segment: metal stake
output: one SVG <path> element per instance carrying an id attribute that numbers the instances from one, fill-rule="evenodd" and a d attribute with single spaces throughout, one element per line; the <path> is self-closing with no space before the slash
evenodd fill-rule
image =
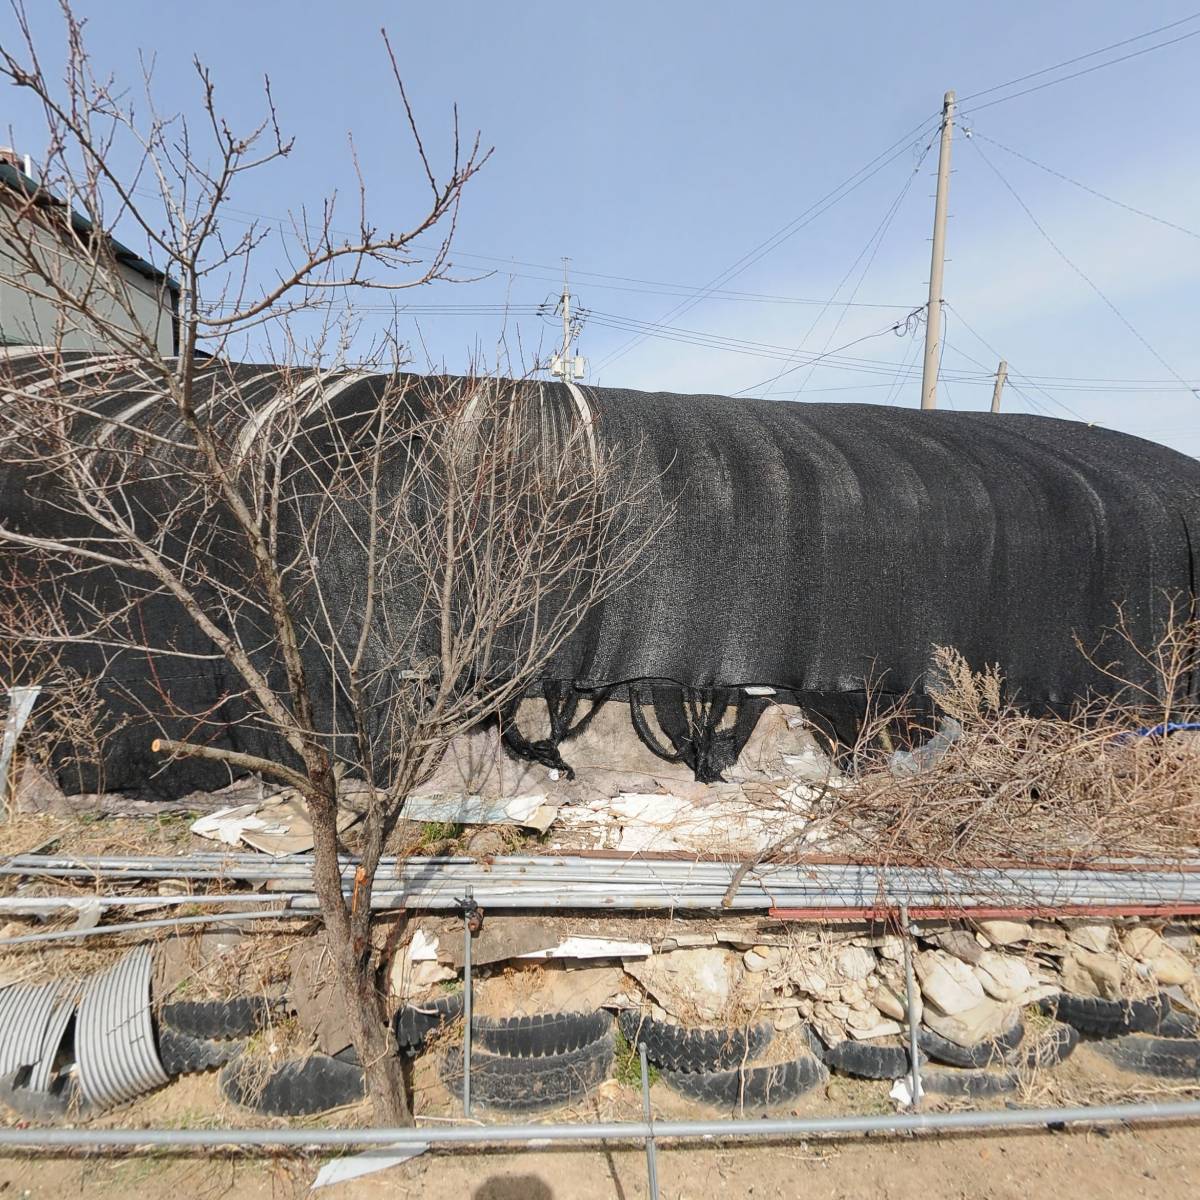
<path id="1" fill-rule="evenodd" d="M 465 1025 L 463 1043 L 463 1107 L 465 1116 L 471 1116 L 471 1078 L 472 1032 L 473 1019 L 472 1012 L 472 927 L 476 920 L 477 909 L 474 903 L 472 890 L 468 885 L 463 902 L 464 936 L 464 1015 Z"/>
<path id="2" fill-rule="evenodd" d="M 900 908 L 905 974 L 906 1006 L 909 1029 L 910 1081 L 911 1105 L 913 1111 L 917 1111 L 922 1093 L 920 1078 L 917 1035 L 916 993 L 911 951 L 911 931 L 907 904 L 902 904 Z"/>
<path id="3" fill-rule="evenodd" d="M 650 1103 L 647 1052 L 645 1043 L 639 1043 L 638 1047 L 640 1063 L 643 1110 L 643 1117 L 651 1131 L 645 1140 L 650 1200 L 658 1200 L 659 1196 L 657 1172 L 656 1149 L 656 1142 L 653 1132 L 653 1121 Z"/>

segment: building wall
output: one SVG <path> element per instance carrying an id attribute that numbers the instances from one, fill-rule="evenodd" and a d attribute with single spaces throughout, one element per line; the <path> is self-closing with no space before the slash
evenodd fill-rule
<path id="1" fill-rule="evenodd" d="M 90 290 L 89 304 L 101 320 L 130 333 L 139 329 L 152 339 L 162 355 L 174 354 L 174 327 L 171 295 L 163 282 L 151 280 L 131 268 L 117 264 L 115 278 L 88 279 L 93 267 L 79 258 L 51 228 L 37 227 L 37 243 L 46 276 L 76 296 Z M 0 199 L 0 344 L 55 346 L 70 350 L 112 350 L 113 342 L 104 330 L 74 313 L 64 311 L 52 296 L 52 289 L 43 279 L 29 277 L 29 285 L 37 294 L 30 294 L 18 282 L 28 276 L 25 265 L 14 243 L 14 219 L 23 221 L 22 230 L 30 229 L 30 216 L 16 217 L 9 201 Z"/>

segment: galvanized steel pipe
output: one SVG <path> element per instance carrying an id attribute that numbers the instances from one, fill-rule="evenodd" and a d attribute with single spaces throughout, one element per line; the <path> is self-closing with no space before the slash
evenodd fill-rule
<path id="1" fill-rule="evenodd" d="M 1195 1120 L 1200 1118 L 1200 1101 L 1171 1102 L 962 1112 L 912 1113 L 811 1118 L 536 1124 L 456 1127 L 341 1129 L 216 1129 L 200 1130 L 156 1129 L 0 1129 L 0 1147 L 46 1148 L 129 1148 L 149 1146 L 198 1147 L 312 1147 L 525 1144 L 530 1148 L 544 1148 L 553 1143 L 659 1139 L 796 1138 L 841 1134 L 902 1133 L 1024 1128 L 1073 1123 L 1105 1123 L 1156 1120 Z"/>

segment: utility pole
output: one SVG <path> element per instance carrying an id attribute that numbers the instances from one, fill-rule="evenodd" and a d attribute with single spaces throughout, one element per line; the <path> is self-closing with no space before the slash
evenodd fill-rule
<path id="1" fill-rule="evenodd" d="M 559 303 L 559 308 L 562 318 L 562 343 L 560 351 L 551 361 L 550 373 L 560 378 L 565 382 L 582 378 L 584 373 L 584 361 L 582 357 L 572 353 L 573 330 L 571 323 L 571 295 L 569 287 L 568 260 L 565 256 L 563 262 L 563 288 Z"/>
<path id="2" fill-rule="evenodd" d="M 991 413 L 1000 413 L 1001 397 L 1007 373 L 1007 361 L 1001 360 L 998 367 L 991 405 Z"/>
<path id="3" fill-rule="evenodd" d="M 923 369 L 921 407 L 928 410 L 936 409 L 937 377 L 941 353 L 942 295 L 945 239 L 951 152 L 951 141 L 955 104 L 955 92 L 951 90 L 945 93 L 942 119 L 928 303 L 926 313 L 926 332 Z"/>

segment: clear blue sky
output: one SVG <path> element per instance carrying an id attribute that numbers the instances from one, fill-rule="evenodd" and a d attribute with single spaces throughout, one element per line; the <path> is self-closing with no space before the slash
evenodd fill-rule
<path id="1" fill-rule="evenodd" d="M 597 383 L 698 392 L 752 390 L 786 364 L 748 353 L 764 346 L 824 351 L 880 331 L 926 299 L 936 148 L 912 171 L 928 134 L 833 207 L 724 282 L 742 294 L 823 300 L 836 297 L 892 307 L 837 307 L 687 293 L 714 280 L 891 144 L 936 114 L 946 87 L 964 96 L 1190 15 L 1188 3 L 1018 2 L 998 5 L 615 2 L 574 7 L 557 3 L 211 2 L 199 5 L 90 0 L 81 4 L 97 63 L 134 82 L 138 50 L 154 53 L 162 107 L 196 112 L 193 53 L 212 67 L 224 111 L 248 121 L 260 111 L 261 76 L 269 74 L 285 128 L 297 138 L 293 157 L 238 193 L 239 208 L 279 216 L 337 186 L 352 188 L 346 134 L 353 130 L 380 217 L 409 215 L 421 193 L 377 30 L 387 24 L 434 158 L 444 162 L 451 104 L 496 153 L 466 192 L 454 258 L 465 276 L 493 270 L 489 279 L 408 294 L 410 303 L 534 305 L 557 292 L 560 257 L 571 256 L 575 293 L 589 314 L 580 339 Z M 998 353 L 1019 375 L 1005 405 L 1079 416 L 1200 453 L 1200 401 L 1174 377 L 1200 385 L 1197 315 L 1200 239 L 1115 207 L 959 129 L 955 138 L 945 292 L 949 304 L 943 406 L 985 408 Z M 1134 207 L 1200 232 L 1199 36 L 1041 91 L 966 113 L 964 125 Z M 917 341 L 886 333 L 845 350 L 855 358 L 789 372 L 771 396 L 917 404 L 919 369 L 897 380 L 898 363 L 920 364 Z M 474 348 L 494 354 L 502 318 L 480 313 L 410 318 L 418 356 L 460 368 Z M 554 345 L 555 323 L 531 315 L 507 319 L 508 344 L 527 358 Z M 1051 247 L 977 151 L 982 148 L 1059 247 L 1137 330 L 1137 336 Z M 628 322 L 663 322 L 704 336 L 647 337 L 621 354 Z M 6 120 L 19 144 L 30 113 L 11 92 Z M 1200 29 L 1200 20 L 1104 56 L 1109 58 Z M 911 179 L 873 258 L 870 239 Z M 39 27 L 56 36 L 49 0 L 34 0 Z M 976 107 L 1018 90 L 980 96 Z"/>

